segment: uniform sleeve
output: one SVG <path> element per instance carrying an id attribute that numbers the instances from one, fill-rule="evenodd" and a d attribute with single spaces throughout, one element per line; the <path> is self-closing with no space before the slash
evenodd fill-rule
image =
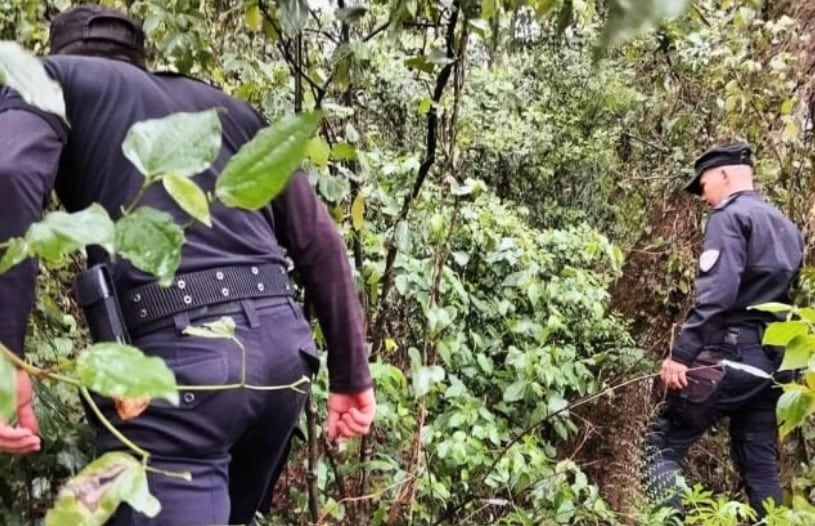
<path id="1" fill-rule="evenodd" d="M 0 243 L 10 238 L 24 235 L 29 225 L 41 219 L 45 202 L 54 184 L 62 147 L 62 139 L 52 126 L 36 112 L 17 107 L 11 108 L 0 109 L 0 213 Z M 0 275 L 0 341 L 13 352 L 22 357 L 27 320 L 33 304 L 35 279 L 37 270 L 36 260 L 28 259 Z M 0 95 L 0 108 L 4 97 Z"/>
<path id="2" fill-rule="evenodd" d="M 722 329 L 723 316 L 735 303 L 746 264 L 747 239 L 740 222 L 735 214 L 722 211 L 711 216 L 706 230 L 704 248 L 699 260 L 699 271 L 695 286 L 696 294 L 693 306 L 687 314 L 680 333 L 672 350 L 672 359 L 690 366 L 710 336 Z"/>
<path id="3" fill-rule="evenodd" d="M 291 179 L 285 191 L 272 202 L 275 232 L 280 242 L 287 250 L 303 280 L 314 306 L 328 346 L 328 366 L 331 391 L 341 393 L 358 393 L 372 386 L 369 368 L 362 311 L 354 285 L 345 245 L 324 205 L 319 199 L 302 171 L 298 171 Z"/>

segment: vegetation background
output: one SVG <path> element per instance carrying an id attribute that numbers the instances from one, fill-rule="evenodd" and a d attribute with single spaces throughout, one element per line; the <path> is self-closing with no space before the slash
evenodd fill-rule
<path id="1" fill-rule="evenodd" d="M 380 410 L 372 436 L 339 448 L 328 445 L 319 432 L 326 385 L 325 369 L 317 382 L 305 432 L 274 497 L 275 508 L 263 524 L 607 524 L 662 524 L 663 518 L 639 489 L 642 429 L 660 396 L 649 376 L 664 356 L 691 297 L 704 212 L 702 205 L 680 192 L 695 155 L 715 142 L 743 139 L 754 145 L 760 190 L 809 234 L 815 220 L 812 74 L 815 69 L 815 5 L 806 0 L 678 0 L 373 0 L 366 3 L 251 0 L 141 0 L 101 2 L 122 7 L 142 19 L 151 44 L 151 66 L 201 77 L 256 106 L 272 120 L 299 109 L 323 108 L 326 116 L 318 137 L 309 143 L 307 169 L 347 241 L 367 319 Z M 37 403 L 46 448 L 38 456 L 0 459 L 0 522 L 9 526 L 37 523 L 61 483 L 89 461 L 88 434 L 74 390 L 58 385 L 39 385 Z M 29 328 L 28 353 L 37 364 L 50 364 L 73 355 L 87 343 L 80 316 L 66 290 L 79 262 L 42 268 L 35 312 Z M 700 482 L 721 498 L 697 490 L 691 524 L 739 524 L 741 487 L 728 459 L 726 433 L 715 431 L 694 450 L 686 472 L 690 483 Z M 44 53 L 49 17 L 76 3 L 69 0 L 0 0 L 0 36 Z M 783 480 L 789 503 L 804 512 L 815 491 L 815 467 L 810 449 L 815 429 L 808 423 L 784 439 Z M 806 271 L 799 300 L 808 303 L 815 281 Z M 642 36 L 621 44 L 617 37 L 654 26 Z M 684 13 L 657 26 L 655 19 Z"/>

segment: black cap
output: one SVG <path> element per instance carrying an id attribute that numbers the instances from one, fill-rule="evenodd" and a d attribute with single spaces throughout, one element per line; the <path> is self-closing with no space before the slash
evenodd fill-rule
<path id="1" fill-rule="evenodd" d="M 690 181 L 685 185 L 684 190 L 695 195 L 701 195 L 702 190 L 700 183 L 700 179 L 703 173 L 710 169 L 722 166 L 737 165 L 746 165 L 753 166 L 751 155 L 751 148 L 747 143 L 739 142 L 734 143 L 724 144 L 714 146 L 706 151 L 694 161 L 694 175 Z"/>
<path id="2" fill-rule="evenodd" d="M 88 40 L 98 40 L 112 42 L 135 51 L 140 54 L 144 55 L 144 33 L 139 22 L 133 18 L 115 9 L 98 5 L 85 5 L 69 9 L 59 14 L 52 20 L 49 35 L 49 45 L 52 54 L 56 54 L 63 48 L 76 42 Z"/>

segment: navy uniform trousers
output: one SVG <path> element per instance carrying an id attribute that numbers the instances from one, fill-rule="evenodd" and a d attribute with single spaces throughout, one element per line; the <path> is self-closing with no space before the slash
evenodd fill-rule
<path id="1" fill-rule="evenodd" d="M 649 496 L 676 508 L 681 509 L 681 496 L 677 490 L 677 478 L 680 473 L 680 465 L 688 450 L 711 426 L 724 417 L 729 417 L 730 448 L 732 459 L 740 475 L 751 506 L 763 517 L 763 502 L 769 498 L 780 504 L 782 498 L 778 475 L 778 436 L 775 407 L 782 390 L 767 380 L 733 368 L 728 369 L 713 398 L 703 405 L 692 404 L 674 392 L 670 392 L 660 414 L 651 422 L 646 439 L 646 466 Z M 776 370 L 780 359 L 773 350 L 766 351 L 757 343 L 735 345 L 723 344 L 719 350 L 724 358 L 753 366 L 771 374 Z"/>
<path id="2" fill-rule="evenodd" d="M 108 524 L 112 526 L 187 526 L 252 524 L 256 510 L 266 507 L 271 485 L 285 464 L 291 438 L 304 405 L 306 395 L 292 390 L 262 391 L 239 389 L 220 391 L 180 391 L 180 405 L 175 407 L 161 400 L 153 401 L 145 413 L 134 419 L 123 422 L 117 419 L 111 399 L 97 398 L 103 412 L 126 437 L 151 453 L 150 465 L 163 470 L 191 472 L 191 481 L 150 473 L 148 477 L 151 493 L 160 500 L 163 509 L 157 517 L 150 519 L 123 504 Z M 246 348 L 246 383 L 261 386 L 288 385 L 305 376 L 311 378 L 319 365 L 309 326 L 299 307 L 289 298 L 235 301 L 236 336 Z M 183 335 L 184 328 L 221 318 L 207 314 L 207 306 L 200 309 L 175 315 L 168 326 L 133 338 L 133 345 L 150 355 L 163 358 L 175 373 L 178 384 L 187 385 L 217 385 L 239 382 L 242 368 L 241 351 L 234 341 Z M 100 427 L 95 442 L 97 454 L 124 449 L 117 439 Z M 299 386 L 308 392 L 310 385 Z"/>

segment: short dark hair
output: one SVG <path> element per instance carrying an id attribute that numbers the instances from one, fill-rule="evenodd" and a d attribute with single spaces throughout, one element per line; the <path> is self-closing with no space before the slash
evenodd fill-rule
<path id="1" fill-rule="evenodd" d="M 69 9 L 59 14 L 52 20 L 49 36 L 50 53 L 97 56 L 127 61 L 143 68 L 145 63 L 144 33 L 138 21 L 116 9 L 99 5 L 86 5 Z"/>

